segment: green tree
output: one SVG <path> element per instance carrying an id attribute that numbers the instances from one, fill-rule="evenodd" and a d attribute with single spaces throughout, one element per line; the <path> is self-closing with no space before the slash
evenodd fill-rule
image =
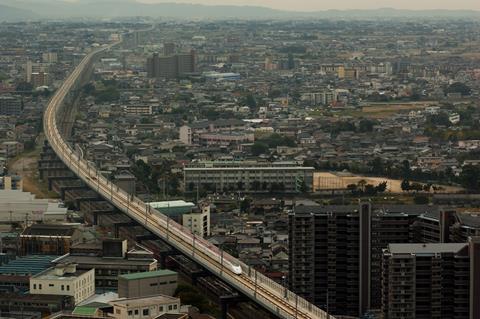
<path id="1" fill-rule="evenodd" d="M 365 186 L 367 185 L 367 181 L 363 179 L 361 180 L 357 183 L 359 189 L 363 192 L 365 191 Z"/>
<path id="2" fill-rule="evenodd" d="M 269 149 L 268 145 L 267 144 L 262 142 L 257 141 L 252 145 L 251 150 L 251 154 L 254 156 L 258 156 L 262 154 L 267 154 Z"/>
<path id="3" fill-rule="evenodd" d="M 240 211 L 243 213 L 245 213 L 249 211 L 251 205 L 251 201 L 253 201 L 249 198 L 245 198 L 240 204 Z"/>
<path id="4" fill-rule="evenodd" d="M 255 98 L 252 94 L 248 94 L 250 95 L 247 95 L 245 102 L 245 104 L 251 108 L 256 108 L 257 104 L 257 102 Z"/>
<path id="5" fill-rule="evenodd" d="M 429 200 L 428 196 L 422 195 L 416 195 L 413 200 L 414 200 L 414 203 L 418 205 L 424 205 L 429 204 Z"/>
<path id="6" fill-rule="evenodd" d="M 404 179 L 408 179 L 411 175 L 411 173 L 410 162 L 408 160 L 404 160 L 402 163 L 401 172 L 402 170 L 402 176 Z"/>
<path id="7" fill-rule="evenodd" d="M 348 186 L 347 184 L 347 188 L 353 195 L 354 193 L 354 195 L 358 193 L 358 185 L 356 184 L 349 184 Z"/>
<path id="8" fill-rule="evenodd" d="M 238 181 L 237 184 L 237 190 L 241 190 L 240 191 L 244 190 L 244 182 L 240 181 Z"/>
<path id="9" fill-rule="evenodd" d="M 307 185 L 303 179 L 301 182 L 299 191 L 302 193 L 306 193 L 308 192 L 308 188 Z M 283 188 L 284 190 L 284 186 L 283 184 Z"/>
<path id="10" fill-rule="evenodd" d="M 84 94 L 89 95 L 90 95 L 94 94 L 96 89 L 94 84 L 90 82 L 91 83 L 88 83 L 83 86 L 83 90 Z"/>
<path id="11" fill-rule="evenodd" d="M 33 85 L 31 83 L 25 82 L 20 82 L 16 87 L 16 91 L 30 92 L 33 91 Z"/>
<path id="12" fill-rule="evenodd" d="M 444 126 L 448 127 L 451 126 L 451 122 L 450 122 L 448 114 L 444 112 L 441 112 L 437 114 L 429 115 L 427 118 L 427 125 L 434 126 L 432 127 L 439 126 Z"/>
<path id="13" fill-rule="evenodd" d="M 383 175 L 385 170 L 385 165 L 383 161 L 380 157 L 375 157 L 369 164 L 369 165 L 371 168 L 371 170 L 372 174 L 381 175 Z"/>
<path id="14" fill-rule="evenodd" d="M 468 165 L 463 168 L 461 173 L 459 177 L 459 180 L 462 186 L 469 190 L 473 191 L 477 191 L 480 190 L 480 167 L 471 165 Z"/>
<path id="15" fill-rule="evenodd" d="M 370 184 L 366 184 L 368 185 L 365 185 L 364 190 L 365 195 L 372 196 L 376 195 L 377 193 L 376 187 Z"/>
<path id="16" fill-rule="evenodd" d="M 385 181 L 381 183 L 379 183 L 376 187 L 376 192 L 381 193 L 385 192 L 387 189 L 387 182 Z"/>
<path id="17" fill-rule="evenodd" d="M 403 180 L 401 184 L 401 187 L 402 191 L 407 191 L 407 193 L 410 189 L 410 182 L 407 180 Z"/>
<path id="18" fill-rule="evenodd" d="M 410 189 L 419 192 L 417 191 L 422 191 L 423 189 L 423 185 L 419 183 L 418 183 L 415 182 L 410 184 Z"/>
<path id="19" fill-rule="evenodd" d="M 283 94 L 282 93 L 279 89 L 274 89 L 269 91 L 268 96 L 271 100 L 275 100 L 274 99 L 279 97 Z"/>
<path id="20" fill-rule="evenodd" d="M 373 130 L 374 125 L 378 124 L 377 123 L 376 121 L 368 119 L 361 119 L 359 123 L 359 131 L 362 132 L 372 132 Z"/>
<path id="21" fill-rule="evenodd" d="M 292 53 L 289 53 L 288 56 L 288 69 L 292 70 L 293 69 L 295 68 L 295 61 Z"/>
<path id="22" fill-rule="evenodd" d="M 463 96 L 467 96 L 471 94 L 471 88 L 465 84 L 460 82 L 455 82 L 448 86 L 445 90 L 445 94 L 452 93 L 459 93 L 463 95 Z"/>

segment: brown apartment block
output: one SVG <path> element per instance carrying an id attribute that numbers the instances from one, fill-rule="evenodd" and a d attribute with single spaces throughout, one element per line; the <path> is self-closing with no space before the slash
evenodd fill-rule
<path id="1" fill-rule="evenodd" d="M 391 244 L 383 251 L 382 308 L 383 319 L 440 319 L 444 318 L 459 319 L 473 319 L 480 318 L 479 304 L 480 276 L 480 266 L 479 262 L 480 250 L 480 243 L 478 238 L 470 239 L 468 243 L 443 243 Z"/>
<path id="2" fill-rule="evenodd" d="M 334 315 L 338 315 L 358 317 L 371 310 L 379 311 L 382 307 L 382 267 L 383 251 L 389 244 L 421 242 L 448 242 L 458 238 L 466 238 L 473 233 L 474 221 L 454 212 L 444 212 L 438 206 L 418 205 L 373 205 L 369 203 L 361 203 L 357 205 L 332 205 L 328 206 L 314 205 L 305 206 L 297 205 L 289 215 L 289 276 L 288 281 L 290 289 L 322 308 L 327 309 Z M 469 225 L 462 224 L 468 219 Z"/>

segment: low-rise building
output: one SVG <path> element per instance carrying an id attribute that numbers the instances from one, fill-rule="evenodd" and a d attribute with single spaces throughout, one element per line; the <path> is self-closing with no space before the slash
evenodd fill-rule
<path id="1" fill-rule="evenodd" d="M 21 176 L 17 175 L 9 175 L 11 176 L 6 176 L 0 177 L 0 190 L 22 190 L 23 188 L 23 181 Z"/>
<path id="2" fill-rule="evenodd" d="M 17 141 L 5 141 L 0 145 L 0 149 L 5 155 L 5 157 L 10 158 L 14 157 L 18 155 L 23 152 L 24 148 L 23 144 Z"/>
<path id="3" fill-rule="evenodd" d="M 255 139 L 254 134 L 248 133 L 225 133 L 221 134 L 217 133 L 204 133 L 199 136 L 199 140 L 200 144 L 208 146 L 216 145 L 221 146 L 238 145 L 242 143 L 253 143 Z"/>
<path id="4" fill-rule="evenodd" d="M 133 105 L 128 105 L 124 106 L 124 110 L 127 115 L 151 115 L 152 113 L 152 106 L 150 105 L 143 105 L 131 104 Z"/>
<path id="5" fill-rule="evenodd" d="M 194 209 L 191 213 L 182 215 L 182 222 L 183 226 L 191 230 L 192 234 L 198 235 L 202 237 L 206 237 L 210 236 L 210 206 L 207 206 L 200 209 Z"/>
<path id="6" fill-rule="evenodd" d="M 30 280 L 30 292 L 34 294 L 65 295 L 74 297 L 75 304 L 78 304 L 91 296 L 95 293 L 95 274 L 93 269 L 87 271 L 77 270 L 76 264 L 59 264 L 54 267 L 48 269 L 34 276 Z"/>
<path id="7" fill-rule="evenodd" d="M 0 221 L 16 223 L 23 222 L 41 222 L 48 223 L 54 221 L 66 221 L 67 209 L 68 208 L 62 207 L 61 203 L 52 201 L 47 199 L 36 199 L 34 194 L 23 192 L 19 189 L 0 189 Z M 22 182 L 12 180 L 11 188 L 18 188 Z M 42 226 L 34 226 L 38 228 Z"/>
<path id="8" fill-rule="evenodd" d="M 35 224 L 25 229 L 20 236 L 22 251 L 25 254 L 59 255 L 63 255 L 69 253 L 71 246 L 79 242 L 82 239 L 81 232 L 77 227 L 78 226 L 55 224 Z"/>
<path id="9" fill-rule="evenodd" d="M 260 191 L 295 192 L 310 191 L 312 188 L 314 167 L 304 167 L 295 162 L 272 162 L 238 161 L 214 161 L 212 162 L 201 162 L 190 164 L 184 168 L 184 184 L 187 192 L 193 192 L 200 188 L 205 190 L 221 192 L 225 190 L 236 190 L 244 192 L 262 192 Z"/>
<path id="10" fill-rule="evenodd" d="M 100 291 L 108 290 L 115 291 L 118 286 L 118 275 L 140 272 L 153 271 L 157 270 L 157 260 L 153 257 L 153 253 L 140 248 L 127 251 L 126 241 L 116 240 L 107 240 L 108 243 L 103 242 L 103 248 L 99 255 L 95 255 L 91 253 L 80 253 L 68 254 L 56 260 L 55 263 L 60 264 L 69 263 L 73 263 L 77 264 L 77 268 L 81 270 L 86 270 L 95 269 L 95 287 Z"/>
<path id="11" fill-rule="evenodd" d="M 173 295 L 178 285 L 178 273 L 164 269 L 166 270 L 161 270 L 146 272 L 118 275 L 118 295 L 122 298 L 133 298 L 142 297 L 160 294 L 171 296 Z"/>
<path id="12" fill-rule="evenodd" d="M 7 95 L 3 95 L 1 96 L 0 97 L 0 115 L 14 116 L 18 116 L 21 115 L 22 111 L 22 103 L 20 98 L 18 97 Z"/>
<path id="13" fill-rule="evenodd" d="M 180 299 L 178 298 L 162 295 L 157 295 L 148 297 L 136 298 L 122 299 L 110 302 L 113 307 L 113 312 L 112 317 L 118 319 L 151 319 L 167 313 L 178 313 L 180 309 Z"/>

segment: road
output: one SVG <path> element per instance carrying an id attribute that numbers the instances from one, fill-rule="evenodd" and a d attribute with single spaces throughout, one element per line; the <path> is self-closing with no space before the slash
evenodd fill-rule
<path id="1" fill-rule="evenodd" d="M 257 303 L 263 306 L 281 318 L 289 319 L 298 318 L 302 319 L 331 318 L 323 311 L 235 258 L 220 250 L 204 239 L 194 235 L 187 229 L 163 215 L 132 195 L 126 193 L 101 175 L 94 166 L 81 158 L 63 138 L 57 125 L 57 116 L 65 98 L 75 86 L 85 70 L 92 62 L 96 56 L 113 47 L 117 43 L 97 49 L 86 56 L 65 81 L 52 98 L 45 112 L 44 119 L 44 126 L 45 134 L 52 148 L 60 159 L 83 181 L 104 198 L 130 217 L 195 261 L 237 289 Z M 240 275 L 232 271 L 233 265 L 242 267 L 242 271 Z"/>

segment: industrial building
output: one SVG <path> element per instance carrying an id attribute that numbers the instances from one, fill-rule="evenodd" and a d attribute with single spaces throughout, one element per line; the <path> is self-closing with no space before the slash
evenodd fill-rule
<path id="1" fill-rule="evenodd" d="M 51 201 L 47 199 L 36 199 L 33 194 L 16 189 L 17 190 L 0 190 L 0 219 L 4 222 L 35 222 L 40 221 L 44 222 L 61 221 L 65 221 L 68 210 L 60 203 L 55 201 Z M 13 184 L 7 183 L 6 184 L 13 186 Z"/>
<path id="2" fill-rule="evenodd" d="M 21 242 L 21 250 L 24 255 L 32 254 L 43 255 L 63 255 L 69 253 L 72 245 L 74 245 L 82 240 L 82 233 L 78 226 L 79 225 L 46 224 L 38 223 L 30 226 L 25 229 L 20 236 Z"/>
<path id="3" fill-rule="evenodd" d="M 178 284 L 178 273 L 166 269 L 164 270 L 160 270 L 119 275 L 118 278 L 118 295 L 122 298 L 130 298 L 143 297 L 160 294 L 172 296 L 177 288 Z"/>

